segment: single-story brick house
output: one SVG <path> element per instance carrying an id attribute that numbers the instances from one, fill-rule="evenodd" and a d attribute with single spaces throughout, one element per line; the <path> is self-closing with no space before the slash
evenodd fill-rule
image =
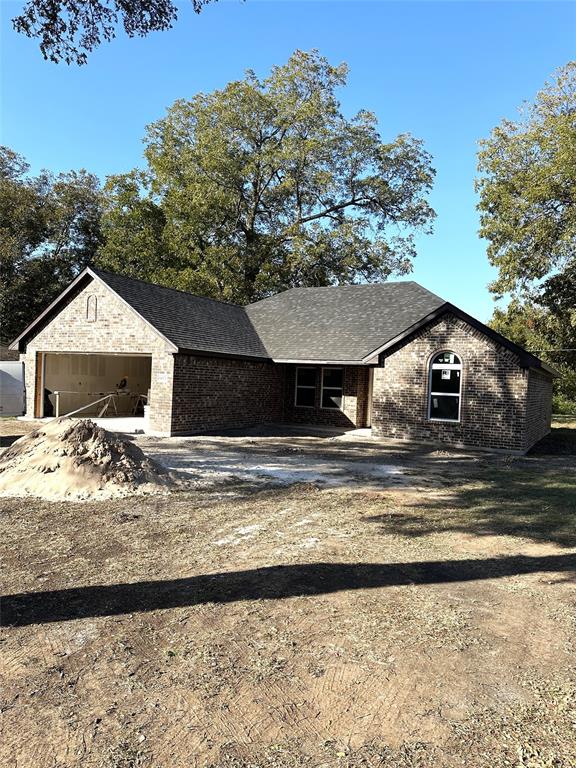
<path id="1" fill-rule="evenodd" d="M 133 395 L 148 406 L 147 431 L 161 435 L 181 435 L 272 422 L 372 428 L 372 435 L 523 452 L 550 431 L 553 370 L 532 354 L 414 282 L 291 289 L 245 307 L 217 301 L 87 267 L 10 346 L 18 350 L 25 365 L 28 417 L 44 417 L 47 406 L 46 393 L 59 391 L 60 413 L 68 412 L 101 394 L 122 387 L 133 396 L 117 400 L 135 408 Z"/>

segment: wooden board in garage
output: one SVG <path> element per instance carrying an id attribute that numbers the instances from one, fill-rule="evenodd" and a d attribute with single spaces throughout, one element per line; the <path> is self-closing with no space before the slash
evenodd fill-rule
<path id="1" fill-rule="evenodd" d="M 35 383 L 34 417 L 41 418 L 43 415 L 43 399 L 44 363 L 44 353 L 38 352 L 36 354 Z"/>

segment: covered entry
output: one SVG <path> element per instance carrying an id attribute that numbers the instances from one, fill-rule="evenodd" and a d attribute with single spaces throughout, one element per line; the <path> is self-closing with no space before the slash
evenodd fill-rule
<path id="1" fill-rule="evenodd" d="M 86 354 L 45 352 L 38 354 L 37 365 L 35 415 L 41 417 L 62 415 L 89 406 L 82 411 L 82 415 L 104 417 L 144 416 L 144 406 L 148 403 L 151 378 L 151 356 L 143 355 Z"/>

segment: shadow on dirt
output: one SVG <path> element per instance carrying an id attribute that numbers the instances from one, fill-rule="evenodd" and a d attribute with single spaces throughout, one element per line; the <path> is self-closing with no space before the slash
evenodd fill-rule
<path id="1" fill-rule="evenodd" d="M 519 555 L 498 558 L 411 562 L 394 564 L 369 563 L 363 564 L 333 563 L 319 563 L 284 565 L 241 571 L 223 572 L 172 580 L 89 586 L 43 592 L 8 595 L 2 599 L 2 623 L 8 627 L 150 611 L 209 603 L 228 603 L 247 600 L 269 600 L 325 594 L 346 590 L 381 588 L 393 586 L 435 584 L 500 578 L 538 572 L 551 572 L 567 574 L 562 581 L 576 579 L 576 553 L 537 557 Z"/>
<path id="2" fill-rule="evenodd" d="M 545 437 L 536 444 L 529 452 L 529 456 L 576 456 L 576 429 L 568 426 L 557 426 L 552 428 L 550 434 Z"/>
<path id="3" fill-rule="evenodd" d="M 0 449 L 9 447 L 17 440 L 24 436 L 20 434 L 18 435 L 14 435 L 0 436 Z"/>
<path id="4" fill-rule="evenodd" d="M 439 496 L 425 495 L 413 502 L 408 512 L 398 510 L 393 513 L 363 517 L 367 521 L 381 524 L 381 533 L 415 537 L 445 532 L 455 532 L 474 535 L 513 536 L 540 542 L 551 542 L 567 547 L 576 547 L 576 473 L 568 468 L 545 469 L 540 463 L 534 466 L 520 460 L 520 470 L 515 465 L 495 467 L 479 472 L 464 484 L 455 483 L 446 487 L 446 493 Z"/>

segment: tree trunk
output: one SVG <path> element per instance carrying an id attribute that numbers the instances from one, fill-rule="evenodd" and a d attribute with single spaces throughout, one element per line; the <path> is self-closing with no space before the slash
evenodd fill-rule
<path id="1" fill-rule="evenodd" d="M 246 248 L 244 261 L 243 280 L 243 297 L 246 304 L 255 300 L 255 284 L 260 270 L 261 260 L 258 252 L 257 235 L 252 229 L 245 232 L 246 240 Z"/>

